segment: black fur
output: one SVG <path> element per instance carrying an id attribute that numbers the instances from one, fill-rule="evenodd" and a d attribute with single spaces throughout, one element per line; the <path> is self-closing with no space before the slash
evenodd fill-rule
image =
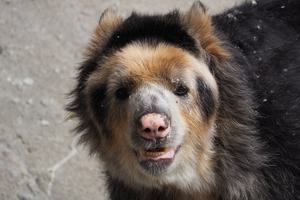
<path id="1" fill-rule="evenodd" d="M 107 91 L 106 86 L 100 86 L 92 92 L 91 97 L 91 102 L 93 109 L 94 114 L 96 115 L 100 122 L 102 122 L 104 121 L 107 114 L 107 107 L 105 99 L 106 97 L 106 93 Z"/>
<path id="2" fill-rule="evenodd" d="M 256 112 L 259 114 L 255 121 L 255 125 L 258 132 L 257 138 L 264 143 L 265 152 L 269 152 L 270 159 L 261 170 L 266 180 L 270 200 L 271 199 L 300 199 L 300 155 L 300 105 L 300 25 L 300 1 L 295 0 L 281 1 L 278 0 L 274 1 L 266 0 L 264 1 L 258 1 L 258 5 L 254 5 L 248 4 L 231 10 L 214 18 L 214 22 L 218 30 L 226 37 L 236 50 L 242 52 L 241 57 L 244 57 L 249 65 L 242 64 L 243 70 L 251 84 L 254 100 L 256 104 Z"/>
<path id="3" fill-rule="evenodd" d="M 174 191 L 167 188 L 155 189 L 151 190 L 144 188 L 137 190 L 135 190 L 125 185 L 121 182 L 110 177 L 108 177 L 108 188 L 110 195 L 111 193 L 110 197 L 111 199 L 126 200 L 149 200 L 147 199 L 156 200 L 169 200 L 176 199 L 177 195 Z"/>
<path id="4" fill-rule="evenodd" d="M 216 101 L 213 96 L 211 89 L 199 78 L 197 80 L 197 88 L 199 96 L 200 102 L 200 112 L 202 112 L 204 111 L 205 118 L 209 119 L 210 116 L 215 112 L 216 106 Z"/>
<path id="5" fill-rule="evenodd" d="M 140 41 L 145 42 L 156 44 L 160 42 L 164 42 L 172 44 L 180 47 L 187 50 L 196 55 L 199 51 L 195 44 L 195 40 L 184 30 L 179 18 L 179 11 L 174 11 L 166 15 L 147 16 L 147 15 L 142 16 L 134 13 L 124 21 L 118 29 L 114 33 L 104 49 L 105 49 L 105 54 L 108 54 L 109 52 L 117 50 L 132 42 L 136 41 Z"/>

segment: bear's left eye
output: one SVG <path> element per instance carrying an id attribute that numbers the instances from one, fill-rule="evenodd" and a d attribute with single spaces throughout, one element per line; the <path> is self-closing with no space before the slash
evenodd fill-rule
<path id="1" fill-rule="evenodd" d="M 178 96 L 183 96 L 187 95 L 188 91 L 189 93 L 189 88 L 187 86 L 180 84 L 180 86 L 179 84 L 174 92 L 174 94 L 176 94 Z"/>
<path id="2" fill-rule="evenodd" d="M 127 88 L 123 87 L 122 87 L 118 89 L 115 94 L 117 99 L 122 100 L 126 100 L 129 96 L 129 92 Z"/>

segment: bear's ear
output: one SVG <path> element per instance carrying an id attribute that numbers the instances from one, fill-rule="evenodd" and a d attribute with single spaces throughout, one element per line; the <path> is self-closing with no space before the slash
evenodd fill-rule
<path id="1" fill-rule="evenodd" d="M 186 27 L 189 34 L 196 39 L 204 50 L 209 54 L 219 59 L 220 60 L 225 60 L 229 58 L 229 53 L 222 47 L 222 43 L 217 37 L 215 34 L 214 28 L 212 24 L 212 20 L 210 16 L 207 14 L 207 10 L 205 6 L 199 1 L 196 1 L 191 7 L 183 16 L 183 23 Z"/>
<path id="2" fill-rule="evenodd" d="M 95 30 L 89 46 L 87 50 L 87 55 L 92 55 L 96 52 L 97 52 L 101 49 L 102 49 L 113 33 L 121 24 L 123 21 L 123 17 L 120 15 L 115 7 L 110 7 L 110 8 L 105 9 L 100 18 L 98 25 Z"/>
<path id="3" fill-rule="evenodd" d="M 204 4 L 203 5 L 201 1 L 195 1 L 189 10 L 189 13 L 194 12 L 196 13 L 194 14 L 199 13 L 201 13 L 206 14 L 207 10 L 206 6 Z"/>

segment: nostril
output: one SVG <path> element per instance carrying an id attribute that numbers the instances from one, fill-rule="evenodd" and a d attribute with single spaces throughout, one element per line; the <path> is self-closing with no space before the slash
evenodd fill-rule
<path id="1" fill-rule="evenodd" d="M 159 132 L 161 132 L 165 130 L 166 130 L 166 128 L 162 126 L 161 125 L 158 129 Z"/>
<path id="2" fill-rule="evenodd" d="M 151 132 L 151 129 L 150 128 L 146 128 L 145 130 L 144 128 L 144 132 L 149 133 Z"/>

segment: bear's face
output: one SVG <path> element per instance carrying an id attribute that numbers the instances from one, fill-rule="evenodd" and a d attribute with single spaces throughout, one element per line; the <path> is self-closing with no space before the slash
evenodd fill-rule
<path id="1" fill-rule="evenodd" d="M 96 153 L 103 162 L 105 169 L 111 177 L 120 181 L 131 187 L 159 187 L 168 185 L 185 189 L 207 190 L 214 185 L 214 148 L 212 143 L 217 115 L 219 94 L 216 81 L 208 66 L 208 60 L 212 63 L 218 64 L 223 62 L 230 57 L 220 41 L 214 34 L 211 19 L 206 13 L 202 3 L 196 2 L 187 13 L 180 13 L 176 11 L 163 15 L 152 16 L 133 14 L 124 20 L 115 10 L 108 10 L 103 13 L 87 51 L 87 59 L 79 69 L 78 83 L 72 94 L 73 99 L 67 109 L 73 113 L 80 120 L 76 130 L 81 133 L 81 141 L 89 145 L 91 152 Z"/>
<path id="2" fill-rule="evenodd" d="M 164 43 L 154 45 L 137 42 L 128 45 L 105 58 L 102 62 L 101 67 L 92 73 L 87 80 L 84 92 L 90 117 L 98 131 L 102 135 L 100 149 L 101 158 L 105 161 L 108 170 L 114 175 L 130 182 L 134 182 L 152 186 L 158 183 L 173 183 L 181 179 L 190 179 L 200 175 L 203 179 L 211 168 L 212 161 L 211 140 L 214 130 L 215 113 L 217 108 L 218 92 L 217 85 L 206 64 L 183 49 Z"/>

